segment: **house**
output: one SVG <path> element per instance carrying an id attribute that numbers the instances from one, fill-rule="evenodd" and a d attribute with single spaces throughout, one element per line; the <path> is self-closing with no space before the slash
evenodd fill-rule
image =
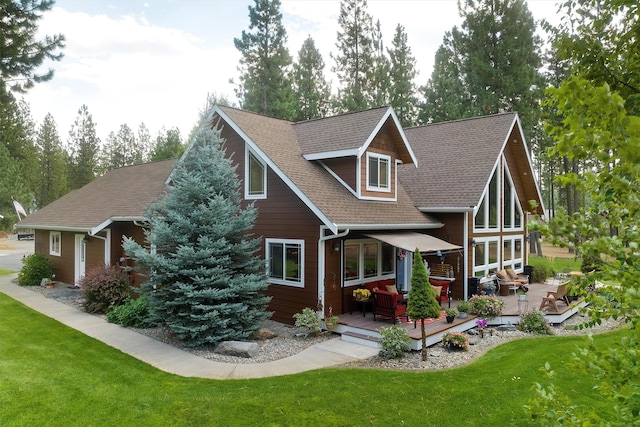
<path id="1" fill-rule="evenodd" d="M 165 189 L 165 183 L 175 163 L 175 160 L 164 161 L 120 168 L 111 171 L 81 188 L 71 192 L 25 218 L 18 226 L 35 229 L 34 251 L 44 255 L 54 263 L 56 270 L 56 279 L 65 283 L 76 284 L 85 273 L 87 267 L 100 264 L 115 265 L 123 262 L 126 258 L 122 248 L 122 240 L 124 236 L 131 237 L 139 241 L 144 241 L 143 223 L 145 219 L 145 208 L 155 199 L 163 196 Z M 136 277 L 135 282 L 140 283 L 142 279 Z"/>
<path id="2" fill-rule="evenodd" d="M 455 298 L 466 298 L 474 291 L 468 278 L 484 276 L 490 271 L 509 266 L 521 272 L 528 259 L 524 246 L 528 212 L 542 213 L 542 203 L 517 114 L 509 113 L 418 127 L 404 130 L 390 106 L 314 120 L 295 123 L 222 106 L 215 106 L 212 126 L 221 126 L 226 149 L 243 183 L 243 203 L 254 203 L 259 210 L 253 234 L 263 237 L 262 255 L 266 264 L 274 320 L 292 324 L 294 314 L 306 307 L 331 307 L 335 315 L 353 310 L 352 290 L 375 282 L 382 286 L 390 283 L 405 291 L 410 287 L 411 253 L 417 246 L 435 277 L 449 282 Z M 84 237 L 104 242 L 102 251 L 87 257 L 87 262 L 116 262 L 122 255 L 119 244 L 124 234 L 140 239 L 143 204 L 163 193 L 162 186 L 173 164 L 168 162 L 113 171 L 93 183 L 60 199 L 25 220 L 36 228 L 36 250 L 50 255 L 55 233 L 60 233 L 62 248 L 75 246 L 76 262 Z M 149 173 L 139 185 L 149 185 L 149 197 L 137 199 L 136 212 L 124 215 L 104 201 L 116 197 L 112 188 L 124 178 L 104 178 L 132 173 L 149 167 Z M 79 227 L 68 216 L 80 209 L 84 196 L 105 212 Z M 61 269 L 71 269 L 75 258 L 67 256 L 56 265 Z M 529 208 L 530 199 L 537 203 L 537 208 Z"/>

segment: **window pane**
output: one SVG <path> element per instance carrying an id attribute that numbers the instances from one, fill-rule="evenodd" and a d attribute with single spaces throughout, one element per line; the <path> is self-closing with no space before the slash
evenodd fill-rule
<path id="1" fill-rule="evenodd" d="M 522 225 L 522 214 L 521 214 L 519 205 L 516 200 L 514 210 L 515 208 L 514 217 L 515 215 L 514 222 L 514 227 L 521 227 Z"/>
<path id="2" fill-rule="evenodd" d="M 264 167 L 252 153 L 249 153 L 249 195 L 259 195 L 264 194 Z"/>
<path id="3" fill-rule="evenodd" d="M 512 259 L 512 241 L 510 240 L 505 240 L 503 246 L 503 251 L 504 261 L 508 261 Z"/>
<path id="4" fill-rule="evenodd" d="M 345 280 L 353 280 L 359 278 L 359 245 L 350 245 L 346 244 L 344 249 L 345 255 Z"/>
<path id="5" fill-rule="evenodd" d="M 521 259 L 522 257 L 522 240 L 520 239 L 516 239 L 514 242 L 515 253 L 514 254 L 514 259 Z"/>
<path id="6" fill-rule="evenodd" d="M 489 264 L 494 264 L 498 262 L 498 242 L 494 241 L 490 241 L 489 243 L 488 241 L 489 249 L 488 253 L 489 255 Z"/>
<path id="7" fill-rule="evenodd" d="M 364 277 L 374 277 L 378 275 L 378 243 L 368 243 L 364 245 L 364 264 L 365 270 Z"/>
<path id="8" fill-rule="evenodd" d="M 475 227 L 478 228 L 486 228 L 485 212 L 486 198 L 487 197 L 484 197 L 479 208 L 475 218 Z"/>
<path id="9" fill-rule="evenodd" d="M 506 176 L 506 169 L 505 172 L 505 176 L 503 182 L 504 192 L 503 209 L 504 221 L 504 225 L 507 229 L 512 227 L 512 194 L 510 182 Z"/>
<path id="10" fill-rule="evenodd" d="M 395 248 L 387 243 L 382 243 L 381 247 L 382 253 L 382 275 L 393 273 L 395 270 Z"/>
<path id="11" fill-rule="evenodd" d="M 283 279 L 283 245 L 279 243 L 270 243 L 269 247 L 270 251 L 269 256 L 270 256 L 269 263 L 269 277 L 277 279 Z"/>
<path id="12" fill-rule="evenodd" d="M 378 165 L 378 158 L 374 157 L 369 157 L 369 185 L 375 187 L 379 186 Z"/>
<path id="13" fill-rule="evenodd" d="M 474 267 L 485 265 L 485 243 L 478 243 L 475 247 L 474 254 L 475 252 L 474 263 Z"/>
<path id="14" fill-rule="evenodd" d="M 301 249 L 300 245 L 294 244 L 286 244 L 286 275 L 285 279 L 299 282 L 301 279 L 300 271 L 301 259 Z"/>
<path id="15" fill-rule="evenodd" d="M 498 224 L 498 204 L 497 181 L 497 173 L 493 174 L 489 187 L 489 228 L 497 228 Z"/>
<path id="16" fill-rule="evenodd" d="M 380 160 L 379 158 L 379 165 L 380 169 L 379 174 L 379 186 L 382 188 L 388 188 L 389 186 L 388 178 L 389 170 L 389 164 L 387 159 L 385 159 L 381 158 Z"/>

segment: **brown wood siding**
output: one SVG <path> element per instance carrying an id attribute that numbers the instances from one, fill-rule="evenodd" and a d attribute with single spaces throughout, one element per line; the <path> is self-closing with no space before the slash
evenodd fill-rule
<path id="1" fill-rule="evenodd" d="M 135 241 L 143 246 L 147 246 L 146 238 L 143 228 L 130 222 L 121 222 L 112 224 L 111 229 L 111 265 L 121 265 L 125 267 L 135 267 L 135 261 L 127 256 L 122 246 L 123 237 L 131 237 Z M 140 274 L 134 270 L 130 272 L 130 276 L 133 285 L 139 287 L 147 278 L 144 272 Z M 124 258 L 123 262 L 120 258 Z"/>
<path id="2" fill-rule="evenodd" d="M 329 159 L 322 161 L 354 191 L 357 191 L 357 159 L 353 157 L 343 157 L 345 158 Z"/>
<path id="3" fill-rule="evenodd" d="M 260 255 L 264 260 L 265 254 L 265 238 L 292 239 L 300 239 L 305 241 L 304 260 L 305 264 L 304 275 L 304 288 L 282 285 L 270 284 L 267 290 L 267 294 L 273 297 L 268 309 L 274 312 L 272 319 L 283 323 L 294 324 L 293 314 L 300 312 L 306 307 L 316 308 L 318 304 L 318 268 L 317 264 L 319 232 L 321 223 L 311 211 L 287 186 L 273 171 L 268 168 L 267 173 L 267 199 L 253 201 L 258 210 L 258 215 L 253 232 L 255 236 L 259 236 L 263 238 Z M 226 141 L 227 154 L 237 166 L 237 173 L 242 183 L 244 179 L 244 166 L 245 152 L 244 141 L 228 127 L 224 127 L 222 134 Z M 245 205 L 251 201 L 245 201 Z"/>
<path id="4" fill-rule="evenodd" d="M 61 256 L 49 255 L 50 230 L 35 230 L 34 252 L 41 254 L 52 261 L 55 267 L 56 280 L 73 285 L 74 281 L 75 238 L 75 233 L 67 232 L 61 232 Z"/>
<path id="5" fill-rule="evenodd" d="M 396 195 L 396 165 L 397 153 L 388 136 L 383 134 L 379 134 L 368 148 L 367 153 L 373 153 L 386 155 L 390 156 L 390 167 L 391 171 L 390 184 L 390 192 L 367 191 L 367 156 L 365 152 L 361 159 L 360 172 L 361 196 L 364 197 L 395 199 Z"/>

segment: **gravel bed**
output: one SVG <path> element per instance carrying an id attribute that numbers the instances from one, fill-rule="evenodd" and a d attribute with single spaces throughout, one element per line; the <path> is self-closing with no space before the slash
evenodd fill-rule
<path id="1" fill-rule="evenodd" d="M 146 329 L 128 328 L 131 330 L 204 358 L 221 362 L 250 364 L 267 362 L 284 358 L 296 354 L 313 345 L 338 336 L 330 332 L 324 332 L 318 336 L 300 337 L 298 327 L 268 320 L 263 323 L 259 332 L 261 337 L 251 340 L 259 345 L 260 350 L 256 357 L 246 358 L 216 354 L 213 347 L 190 348 L 174 337 L 168 328 L 160 327 Z M 367 359 L 348 363 L 340 366 L 347 367 L 363 367 L 381 369 L 419 371 L 446 369 L 464 365 L 476 359 L 488 350 L 508 341 L 535 336 L 518 330 L 501 331 L 496 328 L 487 328 L 483 338 L 470 332 L 470 346 L 468 351 L 448 351 L 439 345 L 429 346 L 427 361 L 422 361 L 421 351 L 412 351 L 402 358 L 386 360 L 377 356 Z M 553 334 L 558 336 L 595 334 L 614 330 L 621 326 L 619 321 L 609 320 L 589 329 L 575 329 L 576 325 L 588 319 L 581 315 L 575 315 L 560 325 L 552 327 Z M 48 296 L 83 311 L 80 291 L 50 295 Z M 27 288 L 47 296 L 47 289 L 36 286 Z"/>

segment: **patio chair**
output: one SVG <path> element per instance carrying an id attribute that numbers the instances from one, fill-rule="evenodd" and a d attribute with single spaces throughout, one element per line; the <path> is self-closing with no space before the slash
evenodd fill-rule
<path id="1" fill-rule="evenodd" d="M 500 290 L 500 294 L 504 296 L 508 296 L 512 290 L 515 294 L 517 290 L 520 285 L 529 283 L 527 276 L 519 275 L 509 268 L 510 269 L 504 269 L 497 272 L 495 274 Z"/>
<path id="2" fill-rule="evenodd" d="M 567 306 L 571 306 L 570 305 L 569 297 L 567 291 L 567 283 L 563 283 L 557 287 L 556 291 L 548 291 L 546 297 L 543 297 L 539 310 L 541 311 L 548 306 L 553 308 L 556 312 L 560 312 L 557 305 L 558 301 L 563 301 Z"/>
<path id="3" fill-rule="evenodd" d="M 405 317 L 409 321 L 406 311 L 407 308 L 404 300 L 402 294 L 396 294 L 380 290 L 373 290 L 374 303 L 373 316 L 375 322 L 377 316 L 388 318 L 392 318 L 393 323 L 395 324 L 398 317 Z"/>
<path id="4" fill-rule="evenodd" d="M 451 305 L 452 293 L 450 286 L 451 282 L 443 280 L 432 279 L 428 280 L 433 287 L 435 292 L 439 287 L 439 292 L 436 292 L 436 300 L 440 303 L 441 307 L 443 302 L 448 302 L 448 306 L 450 309 Z"/>

